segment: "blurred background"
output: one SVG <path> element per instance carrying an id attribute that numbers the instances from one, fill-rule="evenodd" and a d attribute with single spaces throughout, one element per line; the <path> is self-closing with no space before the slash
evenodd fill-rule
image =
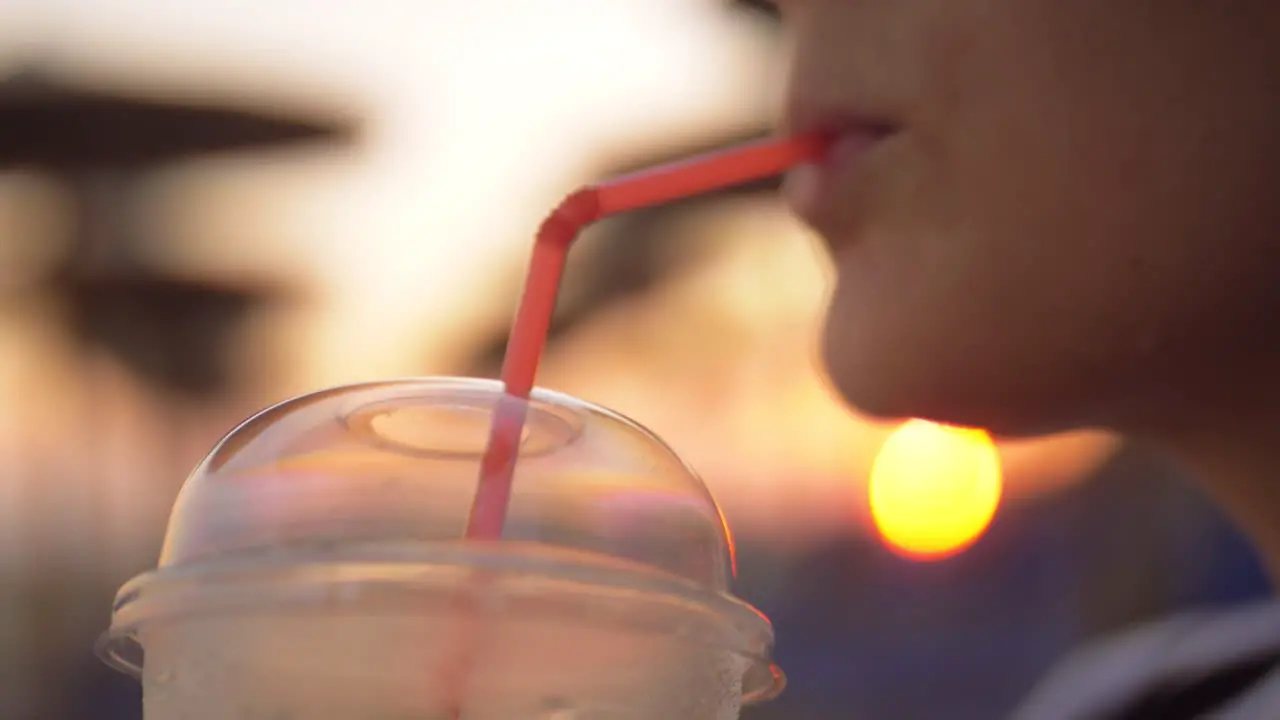
<path id="1" fill-rule="evenodd" d="M 775 18 L 755 3 L 724 0 L 186 0 L 0 0 L 0 718 L 138 719 L 140 690 L 92 657 L 118 585 L 155 563 L 169 506 L 189 469 L 237 421 L 265 405 L 321 386 L 401 375 L 496 373 L 534 227 L 566 191 L 594 179 L 770 133 L 777 109 L 786 45 Z M 1243 541 L 1171 467 L 1110 438 L 1086 434 L 999 446 L 1001 501 L 992 519 L 984 508 L 926 558 L 892 531 L 905 523 L 938 538 L 939 518 L 871 506 L 868 483 L 887 437 L 909 456 L 930 455 L 943 470 L 964 458 L 853 415 L 830 397 L 813 358 L 829 272 L 817 243 L 782 210 L 767 183 L 604 222 L 586 233 L 574 255 L 541 384 L 617 409 L 654 429 L 701 472 L 722 503 L 739 545 L 738 592 L 773 618 L 790 687 L 778 702 L 747 712 L 748 719 L 999 717 L 1059 655 L 1089 637 L 1182 608 L 1241 603 L 1266 592 L 1265 579 Z"/>

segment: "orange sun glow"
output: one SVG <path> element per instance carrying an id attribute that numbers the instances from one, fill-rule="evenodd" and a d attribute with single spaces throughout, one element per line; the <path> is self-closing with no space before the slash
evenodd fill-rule
<path id="1" fill-rule="evenodd" d="M 919 420 L 910 420 L 893 432 L 880 449 L 872 466 L 869 484 L 869 498 L 872 517 L 881 536 L 894 552 L 918 559 L 936 559 L 955 554 L 972 544 L 989 527 L 1003 493 L 1000 457 L 992 438 L 984 431 L 952 427 Z"/>

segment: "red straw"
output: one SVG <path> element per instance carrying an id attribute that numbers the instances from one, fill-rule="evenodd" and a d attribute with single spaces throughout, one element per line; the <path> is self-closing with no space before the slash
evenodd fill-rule
<path id="1" fill-rule="evenodd" d="M 524 292 L 512 329 L 501 373 L 506 393 L 495 412 L 465 538 L 472 540 L 497 540 L 501 536 L 510 496 L 511 483 L 526 414 L 527 403 L 549 330 L 568 249 L 584 227 L 606 216 L 660 204 L 781 174 L 794 165 L 821 158 L 827 144 L 825 136 L 811 135 L 760 141 L 627 175 L 582 189 L 568 196 L 544 222 L 536 238 Z"/>
<path id="2" fill-rule="evenodd" d="M 542 224 L 535 241 L 525 290 L 512 328 L 501 376 L 506 390 L 495 409 L 465 538 L 474 541 L 500 540 L 510 499 L 512 479 L 527 412 L 527 404 L 550 327 L 567 253 L 582 228 L 604 217 L 774 176 L 801 162 L 819 159 L 827 146 L 826 137 L 815 135 L 757 142 L 628 175 L 582 189 L 568 196 Z M 453 718 L 461 718 L 461 700 L 474 657 L 469 647 L 475 644 L 479 630 L 472 594 L 459 596 L 461 652 L 446 668 L 445 686 L 450 689 Z M 482 584 L 491 576 L 482 573 L 475 579 Z"/>

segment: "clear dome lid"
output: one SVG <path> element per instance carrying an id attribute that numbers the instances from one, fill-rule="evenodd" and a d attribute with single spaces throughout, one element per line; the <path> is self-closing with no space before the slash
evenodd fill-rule
<path id="1" fill-rule="evenodd" d="M 562 394 L 538 389 L 529 402 L 502 540 L 478 555 L 463 538 L 478 482 L 478 469 L 502 386 L 497 381 L 443 378 L 379 382 L 331 389 L 286 401 L 248 420 L 223 439 L 189 477 L 175 502 L 157 569 L 121 588 L 105 651 L 117 665 L 137 665 L 121 647 L 153 610 L 142 599 L 155 596 L 164 582 L 238 564 L 295 558 L 371 562 L 484 563 L 503 572 L 574 574 L 592 584 L 658 589 L 724 618 L 729 632 L 720 639 L 759 666 L 743 692 L 763 697 L 781 689 L 781 675 L 768 661 L 774 637 L 767 619 L 729 594 L 734 571 L 734 549 L 723 515 L 704 484 L 665 443 L 639 425 L 615 413 Z"/>
<path id="2" fill-rule="evenodd" d="M 479 461 L 485 449 L 492 413 L 501 393 L 500 383 L 466 379 L 432 379 L 375 383 L 334 389 L 297 398 L 260 413 L 229 434 L 193 472 L 175 502 L 159 564 L 162 569 L 260 550 L 277 553 L 297 545 L 335 544 L 347 547 L 386 542 L 454 542 L 462 539 L 477 488 Z M 733 548 L 722 514 L 703 483 L 660 439 L 624 417 L 561 394 L 538 390 L 529 405 L 503 538 L 607 555 L 667 572 L 721 593 L 728 591 L 733 572 Z"/>

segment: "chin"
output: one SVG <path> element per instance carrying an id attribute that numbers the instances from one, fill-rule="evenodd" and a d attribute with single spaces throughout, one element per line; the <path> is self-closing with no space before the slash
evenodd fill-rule
<path id="1" fill-rule="evenodd" d="M 995 436 L 1011 439 L 1029 439 L 1092 427 L 1089 423 L 1074 423 L 1046 417 L 1030 408 L 994 401 L 983 402 L 972 398 L 960 400 L 947 393 L 932 392 L 925 383 L 887 382 L 873 383 L 832 377 L 830 383 L 843 402 L 861 417 L 882 422 L 918 419 L 959 427 L 982 429 Z"/>
<path id="2" fill-rule="evenodd" d="M 989 374 L 971 374 L 961 370 L 941 371 L 945 363 L 895 363 L 883 357 L 877 358 L 835 347 L 828 339 L 824 343 L 823 362 L 830 387 L 850 409 L 867 418 L 878 421 L 893 421 L 914 418 L 962 427 L 979 428 L 998 436 L 1013 439 L 1032 438 L 1093 426 L 1063 397 L 1051 397 L 1022 385 L 996 382 Z"/>

